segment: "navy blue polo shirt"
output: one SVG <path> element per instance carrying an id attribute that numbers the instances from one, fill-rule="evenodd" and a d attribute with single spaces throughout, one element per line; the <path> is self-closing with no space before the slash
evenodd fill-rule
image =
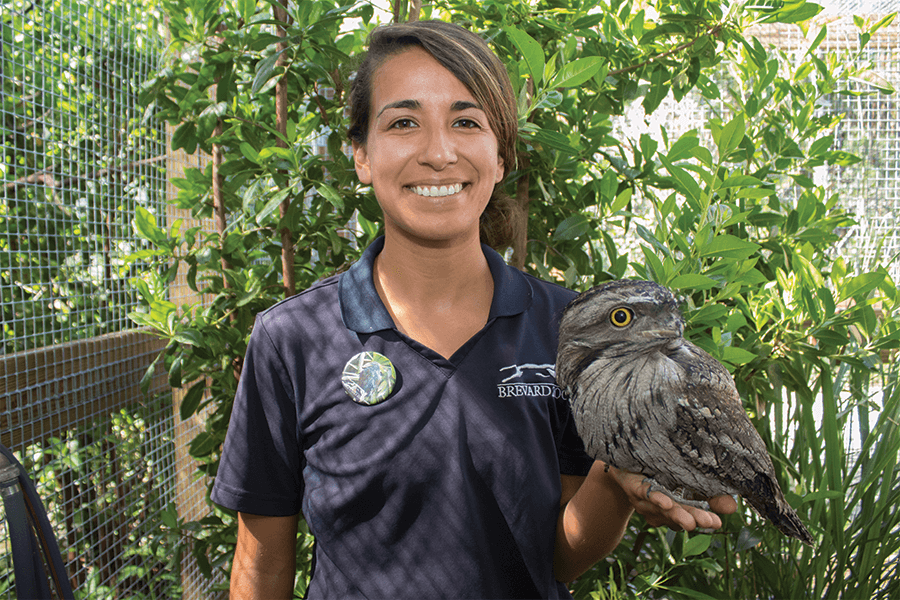
<path id="1" fill-rule="evenodd" d="M 327 279 L 258 315 L 251 337 L 212 497 L 219 505 L 250 514 L 285 516 L 301 511 L 316 539 L 314 568 L 308 598 L 568 598 L 569 593 L 551 574 L 560 496 L 560 474 L 585 475 L 592 464 L 576 434 L 568 406 L 554 380 L 558 320 L 573 291 L 534 278 L 506 265 L 496 251 L 483 247 L 494 282 L 494 295 L 487 325 L 448 360 L 398 331 L 373 286 L 372 265 L 384 242 L 379 238 L 346 273 Z M 376 405 L 357 404 L 342 388 L 341 375 L 347 360 L 362 351 L 379 352 L 392 362 L 398 377 L 391 396 Z"/>

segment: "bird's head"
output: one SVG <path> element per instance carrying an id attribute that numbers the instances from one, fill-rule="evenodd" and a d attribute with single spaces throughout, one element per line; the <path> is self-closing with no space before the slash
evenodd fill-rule
<path id="1" fill-rule="evenodd" d="M 605 283 L 581 294 L 569 303 L 562 316 L 559 335 L 559 347 L 561 355 L 565 347 L 575 346 L 594 351 L 615 347 L 636 351 L 679 342 L 683 336 L 684 322 L 675 297 L 670 290 L 653 282 L 637 280 L 618 280 Z"/>

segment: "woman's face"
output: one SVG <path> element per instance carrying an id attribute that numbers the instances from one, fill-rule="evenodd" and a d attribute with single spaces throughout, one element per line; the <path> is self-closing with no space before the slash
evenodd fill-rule
<path id="1" fill-rule="evenodd" d="M 495 184 L 503 178 L 503 160 L 499 157 L 497 138 L 489 126 L 487 116 L 466 87 L 448 70 L 423 49 L 414 47 L 388 59 L 376 70 L 372 84 L 372 116 L 365 145 L 354 144 L 354 157 L 357 174 L 362 183 L 372 185 L 377 199 L 384 213 L 386 232 L 390 235 L 402 235 L 424 243 L 445 242 L 478 235 L 479 219 L 489 200 Z"/>

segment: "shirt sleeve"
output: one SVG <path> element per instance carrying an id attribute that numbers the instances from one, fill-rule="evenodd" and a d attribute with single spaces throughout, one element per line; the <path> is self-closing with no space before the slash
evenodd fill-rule
<path id="1" fill-rule="evenodd" d="M 583 442 L 578 434 L 568 401 L 564 398 L 559 398 L 557 402 L 557 412 L 559 416 L 560 430 L 557 437 L 558 443 L 557 449 L 561 474 L 566 475 L 586 476 L 595 461 L 586 453 Z"/>
<path id="2" fill-rule="evenodd" d="M 261 315 L 257 320 L 247 349 L 220 463 L 211 495 L 212 501 L 224 507 L 245 513 L 269 516 L 290 516 L 300 511 L 303 488 L 301 472 L 302 455 L 297 426 L 297 398 L 302 396 L 298 387 L 302 385 L 300 368 L 288 370 L 277 345 L 265 327 L 264 319 Z"/>

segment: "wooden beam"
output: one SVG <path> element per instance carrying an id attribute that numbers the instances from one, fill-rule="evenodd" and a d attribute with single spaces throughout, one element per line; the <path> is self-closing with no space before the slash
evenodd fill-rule
<path id="1" fill-rule="evenodd" d="M 0 443 L 8 447 L 22 447 L 27 444 L 41 442 L 68 429 L 103 418 L 120 408 L 145 400 L 140 388 L 140 382 L 146 370 L 164 347 L 166 342 L 141 330 L 131 330 L 13 354 L 0 357 Z M 157 392 L 166 391 L 166 376 L 163 369 L 158 369 L 149 388 Z"/>

